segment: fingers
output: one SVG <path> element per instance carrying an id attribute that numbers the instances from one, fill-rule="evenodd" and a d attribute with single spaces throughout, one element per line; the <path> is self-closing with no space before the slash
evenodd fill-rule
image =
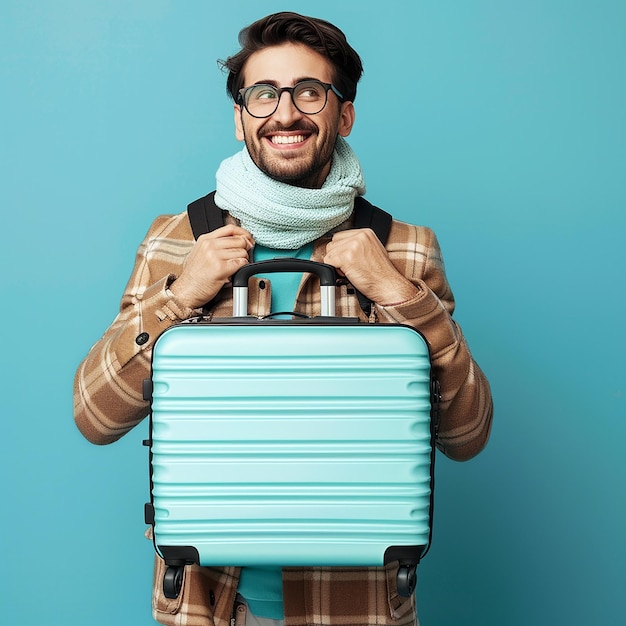
<path id="1" fill-rule="evenodd" d="M 346 273 L 354 266 L 367 266 L 382 258 L 386 260 L 388 256 L 384 247 L 371 229 L 353 229 L 335 233 L 331 241 L 327 244 L 324 262 L 332 265 Z"/>
<path id="2" fill-rule="evenodd" d="M 237 248 L 243 248 L 249 251 L 254 245 L 254 239 L 250 232 L 238 226 L 232 225 L 228 225 L 202 235 L 197 239 L 198 243 L 211 242 L 210 246 L 215 246 L 216 249 Z"/>
<path id="3" fill-rule="evenodd" d="M 406 300 L 415 293 L 416 289 L 394 266 L 384 246 L 371 229 L 354 229 L 336 233 L 327 245 L 324 262 L 334 266 L 340 274 L 344 274 L 354 287 L 360 291 L 373 301 L 379 303 L 397 302 Z"/>
<path id="4" fill-rule="evenodd" d="M 352 228 L 335 232 L 332 236 L 332 241 L 338 241 L 344 239 L 348 239 L 357 236 L 361 236 L 368 233 L 368 232 L 373 233 L 372 229 L 368 228 Z"/>
<path id="5" fill-rule="evenodd" d="M 231 276 L 241 267 L 249 262 L 249 252 L 254 245 L 254 239 L 248 231 L 235 225 L 226 226 L 200 236 L 192 248 L 184 263 L 182 273 L 169 288 L 187 307 L 194 308 L 201 307 L 214 298 L 221 288 L 229 281 Z"/>
<path id="6" fill-rule="evenodd" d="M 232 225 L 228 225 L 199 237 L 195 245 L 187 259 L 185 264 L 201 265 L 212 269 L 216 277 L 226 281 L 230 275 L 249 260 L 249 251 L 254 247 L 254 239 L 248 231 L 240 227 Z"/>

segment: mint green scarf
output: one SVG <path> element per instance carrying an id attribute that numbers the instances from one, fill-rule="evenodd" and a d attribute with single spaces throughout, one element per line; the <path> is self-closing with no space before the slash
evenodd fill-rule
<path id="1" fill-rule="evenodd" d="M 353 210 L 354 198 L 365 193 L 365 184 L 359 161 L 345 139 L 338 137 L 328 178 L 320 189 L 303 188 L 276 181 L 261 171 L 253 162 L 246 148 L 221 163 L 216 175 L 216 204 L 241 221 L 242 227 L 250 231 L 257 242 L 267 247 L 281 249 L 296 249 L 320 237 L 346 220 Z"/>

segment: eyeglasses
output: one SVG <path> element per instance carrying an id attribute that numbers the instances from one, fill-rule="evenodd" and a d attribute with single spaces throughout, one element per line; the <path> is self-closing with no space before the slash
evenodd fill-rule
<path id="1" fill-rule="evenodd" d="M 265 118 L 271 116 L 277 109 L 283 92 L 288 92 L 296 109 L 304 114 L 311 115 L 320 113 L 327 104 L 328 91 L 332 90 L 340 101 L 344 101 L 343 95 L 331 84 L 315 80 L 304 80 L 299 82 L 293 87 L 276 87 L 270 84 L 256 84 L 240 90 L 237 103 L 244 106 L 250 115 L 256 118 Z"/>

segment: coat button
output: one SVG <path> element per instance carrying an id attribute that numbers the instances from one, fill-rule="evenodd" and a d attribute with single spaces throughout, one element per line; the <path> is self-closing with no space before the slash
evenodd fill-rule
<path id="1" fill-rule="evenodd" d="M 149 339 L 149 334 L 145 332 L 141 332 L 136 338 L 135 341 L 137 345 L 141 346 L 147 343 Z"/>

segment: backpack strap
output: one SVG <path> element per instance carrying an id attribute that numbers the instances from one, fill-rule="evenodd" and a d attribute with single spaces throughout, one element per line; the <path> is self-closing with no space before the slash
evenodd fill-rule
<path id="1" fill-rule="evenodd" d="M 215 204 L 215 190 L 207 195 L 189 204 L 187 210 L 193 233 L 196 240 L 201 235 L 221 227 L 225 224 L 223 211 Z M 354 228 L 371 228 L 384 246 L 388 237 L 392 221 L 392 215 L 373 205 L 361 196 L 357 196 L 354 203 L 355 216 L 354 221 Z M 357 290 L 355 290 L 362 310 L 369 316 L 371 312 L 372 301 Z"/>
<path id="2" fill-rule="evenodd" d="M 190 223 L 195 239 L 198 239 L 200 235 L 213 231 L 225 225 L 223 212 L 216 204 L 214 199 L 215 190 L 204 197 L 200 198 L 189 204 L 187 210 Z"/>
<path id="3" fill-rule="evenodd" d="M 356 196 L 354 204 L 355 213 L 354 222 L 354 228 L 371 228 L 383 245 L 386 243 L 392 223 L 392 216 L 387 212 L 372 204 L 361 196 Z M 368 317 L 371 313 L 372 301 L 359 291 L 355 289 L 358 300 L 361 307 L 364 312 Z"/>
<path id="4" fill-rule="evenodd" d="M 359 196 L 355 198 L 354 206 L 355 210 L 354 228 L 371 228 L 384 245 L 387 241 L 392 222 L 392 216 L 387 212 L 372 204 L 363 197 Z"/>

